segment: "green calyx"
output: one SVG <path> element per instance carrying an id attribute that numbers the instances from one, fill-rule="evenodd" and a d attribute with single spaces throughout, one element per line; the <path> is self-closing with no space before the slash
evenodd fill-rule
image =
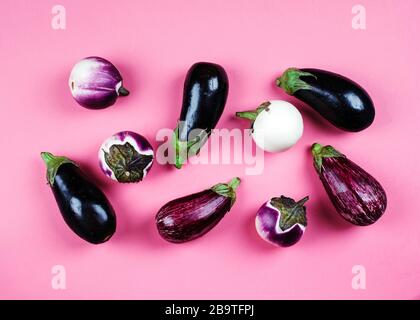
<path id="1" fill-rule="evenodd" d="M 174 131 L 173 140 L 173 146 L 175 153 L 174 166 L 178 169 L 182 168 L 183 164 L 187 161 L 188 157 L 198 154 L 201 148 L 207 140 L 209 134 L 203 129 L 199 134 L 189 141 L 181 141 L 179 138 L 179 123 Z"/>
<path id="2" fill-rule="evenodd" d="M 228 183 L 220 183 L 212 187 L 211 190 L 216 193 L 223 196 L 231 199 L 230 208 L 232 207 L 235 202 L 236 198 L 236 190 L 239 185 L 241 181 L 239 177 L 235 177 Z"/>
<path id="3" fill-rule="evenodd" d="M 150 163 L 153 159 L 153 155 L 148 155 L 140 154 L 130 143 L 126 142 L 125 144 L 121 145 L 117 144 L 113 145 L 109 148 L 109 152 L 104 151 L 104 159 L 109 168 L 112 170 L 118 182 L 125 183 L 138 182 L 142 180 L 144 176 L 144 170 Z"/>
<path id="4" fill-rule="evenodd" d="M 47 167 L 47 175 L 46 173 L 48 183 L 51 187 L 53 185 L 55 177 L 60 166 L 67 163 L 73 165 L 78 166 L 77 164 L 68 158 L 61 156 L 55 156 L 51 153 L 47 152 L 41 152 L 41 157 L 44 161 Z"/>
<path id="5" fill-rule="evenodd" d="M 314 143 L 311 148 L 312 156 L 313 154 L 314 165 L 318 172 L 319 173 L 321 173 L 322 166 L 322 162 L 323 158 L 336 157 L 345 157 L 344 155 L 331 146 L 330 145 L 324 146 L 318 143 Z"/>
<path id="6" fill-rule="evenodd" d="M 304 81 L 299 78 L 303 76 L 308 76 L 316 78 L 316 76 L 310 73 L 302 71 L 296 68 L 288 68 L 282 75 L 282 76 L 276 79 L 276 85 L 281 88 L 290 95 L 293 95 L 297 91 L 303 89 L 311 89 L 310 85 Z"/>
<path id="7" fill-rule="evenodd" d="M 251 121 L 253 123 L 261 112 L 264 111 L 268 111 L 271 104 L 269 101 L 262 103 L 257 109 L 249 111 L 240 112 L 236 112 L 236 116 L 240 118 L 247 119 Z"/>
<path id="8" fill-rule="evenodd" d="M 280 211 L 281 215 L 279 225 L 282 231 L 292 228 L 295 224 L 299 224 L 306 227 L 307 226 L 306 211 L 304 204 L 309 200 L 308 196 L 296 202 L 291 198 L 283 196 L 276 198 L 272 198 L 270 202 L 271 205 Z"/>

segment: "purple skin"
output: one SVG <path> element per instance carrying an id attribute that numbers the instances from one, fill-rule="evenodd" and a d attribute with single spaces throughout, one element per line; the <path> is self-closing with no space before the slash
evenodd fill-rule
<path id="1" fill-rule="evenodd" d="M 106 108 L 114 104 L 119 96 L 126 96 L 130 93 L 122 86 L 122 78 L 119 72 L 111 62 L 99 57 L 88 57 L 78 62 L 73 68 L 69 80 L 70 89 L 75 100 L 82 106 L 89 109 L 101 109 Z"/>
<path id="2" fill-rule="evenodd" d="M 100 166 L 100 167 L 103 172 L 107 177 L 112 178 L 113 172 L 109 169 L 105 165 L 102 161 L 99 162 Z"/>
<path id="3" fill-rule="evenodd" d="M 141 135 L 131 131 L 122 131 L 115 134 L 119 136 L 120 141 L 123 141 L 128 137 L 132 138 L 136 142 L 139 149 L 139 150 L 143 152 L 148 151 L 152 149 L 152 147 L 148 141 L 147 140 L 147 139 L 142 136 Z"/>
<path id="4" fill-rule="evenodd" d="M 231 208 L 236 198 L 235 190 L 241 181 L 237 178 L 233 178 L 229 184 L 219 184 L 210 189 L 173 200 L 164 205 L 159 211 L 156 216 L 156 223 L 159 233 L 165 240 L 175 243 L 181 243 L 193 240 L 204 235 L 216 226 L 219 222 Z"/>
<path id="5" fill-rule="evenodd" d="M 377 180 L 360 167 L 331 146 L 324 147 L 319 144 L 315 144 L 311 147 L 314 159 L 314 165 L 317 171 L 321 181 L 330 199 L 338 213 L 346 220 L 354 225 L 365 226 L 372 224 L 378 220 L 384 213 L 387 205 L 387 198 L 384 190 Z"/>
<path id="6" fill-rule="evenodd" d="M 306 209 L 304 204 L 308 199 L 308 197 L 296 202 L 293 199 L 282 196 L 279 198 L 274 198 L 267 202 L 258 210 L 255 222 L 257 231 L 261 238 L 270 243 L 282 247 L 288 247 L 297 243 L 301 238 L 305 231 L 307 225 L 306 216 Z"/>

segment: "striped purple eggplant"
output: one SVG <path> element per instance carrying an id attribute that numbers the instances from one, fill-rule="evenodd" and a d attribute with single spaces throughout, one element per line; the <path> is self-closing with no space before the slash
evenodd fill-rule
<path id="1" fill-rule="evenodd" d="M 180 243 L 190 241 L 202 236 L 215 227 L 218 223 L 231 208 L 236 200 L 236 189 L 240 183 L 240 178 L 233 178 L 228 184 L 220 183 L 207 190 L 203 191 L 173 200 L 164 205 L 159 211 L 156 216 L 156 221 L 158 232 L 165 240 L 175 243 Z"/>
<path id="2" fill-rule="evenodd" d="M 325 146 L 315 143 L 312 147 L 312 153 L 314 161 L 314 165 L 329 197 L 338 213 L 346 220 L 353 224 L 360 226 L 366 226 L 375 223 L 383 214 L 387 205 L 387 198 L 384 190 L 377 180 L 364 170 L 341 153 L 331 146 Z"/>
<path id="3" fill-rule="evenodd" d="M 306 212 L 306 207 L 303 205 L 308 201 L 309 197 L 306 197 L 297 202 L 290 198 L 284 196 L 273 198 L 267 202 L 258 210 L 255 222 L 257 231 L 261 238 L 272 244 L 283 247 L 288 247 L 293 245 L 299 241 L 305 231 L 307 225 Z"/>
<path id="4" fill-rule="evenodd" d="M 101 109 L 106 108 L 114 104 L 119 96 L 127 96 L 130 92 L 125 88 L 123 86 L 123 80 L 121 75 L 115 66 L 110 62 L 105 59 L 98 57 L 87 57 L 78 62 L 72 69 L 69 80 L 69 86 L 74 99 L 82 106 L 89 109 Z"/>
<path id="5" fill-rule="evenodd" d="M 100 167 L 106 176 L 121 183 L 129 183 L 142 181 L 150 170 L 153 164 L 154 154 L 152 147 L 146 138 L 139 134 L 129 131 L 123 131 L 115 134 L 105 140 L 101 146 L 98 154 Z"/>

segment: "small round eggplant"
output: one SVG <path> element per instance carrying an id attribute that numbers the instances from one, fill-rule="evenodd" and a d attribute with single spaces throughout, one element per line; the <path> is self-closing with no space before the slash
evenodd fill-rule
<path id="1" fill-rule="evenodd" d="M 280 87 L 287 93 L 294 96 L 307 104 L 315 110 L 327 120 L 335 126 L 345 131 L 356 132 L 363 130 L 370 126 L 374 120 L 375 112 L 373 101 L 365 90 L 360 85 L 349 79 L 338 74 L 327 71 L 315 69 L 303 69 L 289 68 L 277 79 L 276 84 Z"/>
<path id="2" fill-rule="evenodd" d="M 374 223 L 384 214 L 387 204 L 387 198 L 384 190 L 377 180 L 364 170 L 341 153 L 331 146 L 325 146 L 315 143 L 312 147 L 312 151 L 314 162 L 314 166 L 327 193 L 336 210 L 344 219 L 353 224 L 360 226 L 366 226 Z"/>
<path id="3" fill-rule="evenodd" d="M 252 111 L 239 112 L 235 113 L 237 117 L 247 119 L 252 122 L 252 135 L 253 139 L 258 146 L 264 150 L 270 152 L 281 152 L 286 150 L 293 146 L 301 137 L 303 133 L 303 120 L 301 115 L 297 108 L 288 102 L 280 100 L 273 100 L 262 103 L 257 109 Z"/>
<path id="4" fill-rule="evenodd" d="M 175 243 L 180 243 L 190 241 L 202 236 L 215 227 L 218 223 L 231 208 L 236 200 L 236 189 L 240 183 L 240 178 L 234 178 L 227 184 L 222 183 L 216 185 L 209 189 L 170 201 L 160 209 L 155 218 L 159 234 L 167 241 Z"/>
<path id="5" fill-rule="evenodd" d="M 290 198 L 282 196 L 278 198 L 273 198 L 267 202 L 258 210 L 255 222 L 257 231 L 261 238 L 272 244 L 283 247 L 288 247 L 293 245 L 300 240 L 307 226 L 306 211 L 304 204 L 308 201 L 309 197 L 306 197 L 297 202 Z"/>
<path id="6" fill-rule="evenodd" d="M 86 177 L 75 163 L 71 160 L 65 157 L 55 156 L 47 152 L 42 152 L 41 156 L 47 167 L 47 179 L 55 198 L 61 213 L 68 226 L 81 238 L 93 244 L 99 244 L 105 242 L 111 238 L 116 229 L 116 218 L 114 210 L 112 206 L 102 191 Z"/>
<path id="7" fill-rule="evenodd" d="M 142 135 L 129 131 L 123 131 L 115 134 L 103 142 L 98 154 L 100 167 L 104 174 L 108 177 L 119 182 L 124 183 L 138 182 L 143 180 L 152 167 L 154 156 L 153 148 L 147 140 Z"/>
<path id="8" fill-rule="evenodd" d="M 220 65 L 204 62 L 200 62 L 193 65 L 188 72 L 184 84 L 183 102 L 178 125 L 174 133 L 174 139 L 175 159 L 174 164 L 176 168 L 181 168 L 187 159 L 189 155 L 194 155 L 198 153 L 201 147 L 206 141 L 212 129 L 214 129 L 222 114 L 227 100 L 229 84 L 227 75 L 224 69 Z"/>
<path id="9" fill-rule="evenodd" d="M 130 92 L 125 88 L 123 86 L 123 80 L 117 68 L 110 62 L 105 59 L 98 57 L 87 57 L 78 62 L 72 69 L 69 80 L 69 86 L 74 99 L 82 106 L 89 109 L 101 109 L 106 108 L 114 104 L 119 96 L 127 96 Z"/>

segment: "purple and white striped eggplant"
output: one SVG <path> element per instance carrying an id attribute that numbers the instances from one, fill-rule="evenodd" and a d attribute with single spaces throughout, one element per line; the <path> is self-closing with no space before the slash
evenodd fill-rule
<path id="1" fill-rule="evenodd" d="M 106 108 L 114 104 L 119 96 L 126 96 L 130 93 L 127 89 L 123 87 L 123 80 L 117 68 L 110 62 L 105 59 L 98 57 L 87 57 L 76 63 L 71 72 L 69 80 L 69 84 L 71 92 L 75 100 L 82 106 L 89 109 L 101 109 Z"/>
<path id="2" fill-rule="evenodd" d="M 306 197 L 297 202 L 290 198 L 284 196 L 273 198 L 267 202 L 258 210 L 255 222 L 257 231 L 261 238 L 272 244 L 283 247 L 288 247 L 293 245 L 299 241 L 304 233 L 307 226 L 306 211 L 304 204 L 308 201 L 309 197 Z"/>
<path id="3" fill-rule="evenodd" d="M 372 224 L 378 220 L 384 213 L 387 205 L 387 198 L 384 190 L 377 180 L 364 170 L 341 153 L 331 146 L 325 146 L 315 143 L 312 147 L 312 152 L 314 161 L 314 165 L 329 197 L 338 213 L 346 220 L 353 224 L 360 226 L 364 226 Z"/>
<path id="4" fill-rule="evenodd" d="M 236 189 L 240 183 L 240 178 L 234 178 L 227 184 L 221 183 L 216 185 L 209 189 L 170 201 L 160 209 L 155 218 L 159 234 L 167 241 L 175 243 L 180 243 L 190 241 L 202 236 L 215 227 L 218 223 L 232 207 L 236 199 Z"/>
<path id="5" fill-rule="evenodd" d="M 107 177 L 122 183 L 138 182 L 144 179 L 151 168 L 153 163 L 154 155 L 153 149 L 149 142 L 142 136 L 136 133 L 129 131 L 124 131 L 115 134 L 103 142 L 98 154 L 100 167 Z"/>

